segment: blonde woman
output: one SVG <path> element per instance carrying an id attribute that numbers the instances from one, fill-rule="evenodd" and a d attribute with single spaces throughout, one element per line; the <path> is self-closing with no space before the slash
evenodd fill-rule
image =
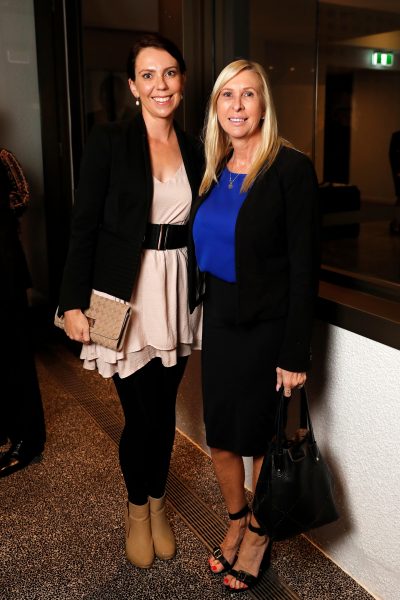
<path id="1" fill-rule="evenodd" d="M 203 391 L 206 432 L 216 474 L 229 513 L 230 523 L 224 540 L 215 549 L 209 560 L 211 572 L 225 574 L 224 585 L 238 593 L 257 584 L 259 573 L 269 565 L 271 545 L 248 508 L 245 494 L 243 456 L 253 457 L 253 487 L 257 481 L 264 453 L 273 434 L 278 392 L 282 385 L 286 396 L 290 396 L 291 390 L 304 384 L 310 363 L 310 342 L 314 301 L 317 289 L 318 261 L 318 237 L 317 182 L 312 162 L 278 135 L 276 116 L 265 72 L 257 63 L 239 59 L 224 68 L 216 82 L 210 98 L 205 128 L 206 169 L 200 188 L 200 196 L 192 210 L 191 223 L 192 239 L 189 265 L 191 309 L 203 299 Z"/>

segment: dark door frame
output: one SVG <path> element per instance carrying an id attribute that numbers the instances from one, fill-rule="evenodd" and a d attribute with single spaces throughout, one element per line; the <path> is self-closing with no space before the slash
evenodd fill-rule
<path id="1" fill-rule="evenodd" d="M 81 13 L 80 0 L 34 0 L 34 6 L 41 122 L 44 187 L 44 201 L 46 225 L 49 289 L 49 304 L 53 309 L 57 306 L 63 268 L 68 248 L 71 212 L 84 139 L 83 100 L 81 77 L 81 40 L 80 17 Z"/>

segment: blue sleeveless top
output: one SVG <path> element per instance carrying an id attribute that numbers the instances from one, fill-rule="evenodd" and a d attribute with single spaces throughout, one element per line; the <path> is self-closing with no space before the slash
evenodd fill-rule
<path id="1" fill-rule="evenodd" d="M 241 186 L 246 175 L 233 173 L 232 174 L 226 167 L 221 174 L 218 184 L 214 186 L 210 194 L 197 211 L 193 226 L 193 234 L 196 257 L 199 268 L 202 272 L 207 272 L 227 282 L 236 282 L 235 249 L 235 232 L 238 213 L 248 193 L 240 193 Z M 231 180 L 232 188 L 228 187 Z"/>

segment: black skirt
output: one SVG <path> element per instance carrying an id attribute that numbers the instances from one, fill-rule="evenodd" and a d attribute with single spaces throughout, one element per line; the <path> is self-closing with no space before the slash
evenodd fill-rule
<path id="1" fill-rule="evenodd" d="M 275 389 L 277 360 L 284 333 L 285 319 L 262 321 L 244 325 L 236 325 L 237 291 L 237 284 L 228 283 L 207 274 L 206 294 L 203 306 L 202 370 L 204 414 L 207 444 L 211 447 L 227 450 L 242 456 L 259 456 L 265 453 L 274 433 L 278 394 Z"/>

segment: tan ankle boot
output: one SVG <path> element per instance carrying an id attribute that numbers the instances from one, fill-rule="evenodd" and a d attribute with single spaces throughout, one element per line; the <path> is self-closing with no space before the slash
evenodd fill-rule
<path id="1" fill-rule="evenodd" d="M 168 560 L 174 557 L 176 552 L 176 546 L 175 539 L 166 515 L 165 506 L 165 493 L 163 497 L 158 499 L 149 497 L 150 505 L 150 509 L 151 527 L 155 553 L 157 557 L 163 560 Z"/>
<path id="2" fill-rule="evenodd" d="M 134 565 L 141 568 L 150 568 L 154 560 L 154 549 L 151 530 L 149 502 L 144 505 L 136 505 L 128 502 L 126 513 L 126 554 L 129 561 Z"/>

